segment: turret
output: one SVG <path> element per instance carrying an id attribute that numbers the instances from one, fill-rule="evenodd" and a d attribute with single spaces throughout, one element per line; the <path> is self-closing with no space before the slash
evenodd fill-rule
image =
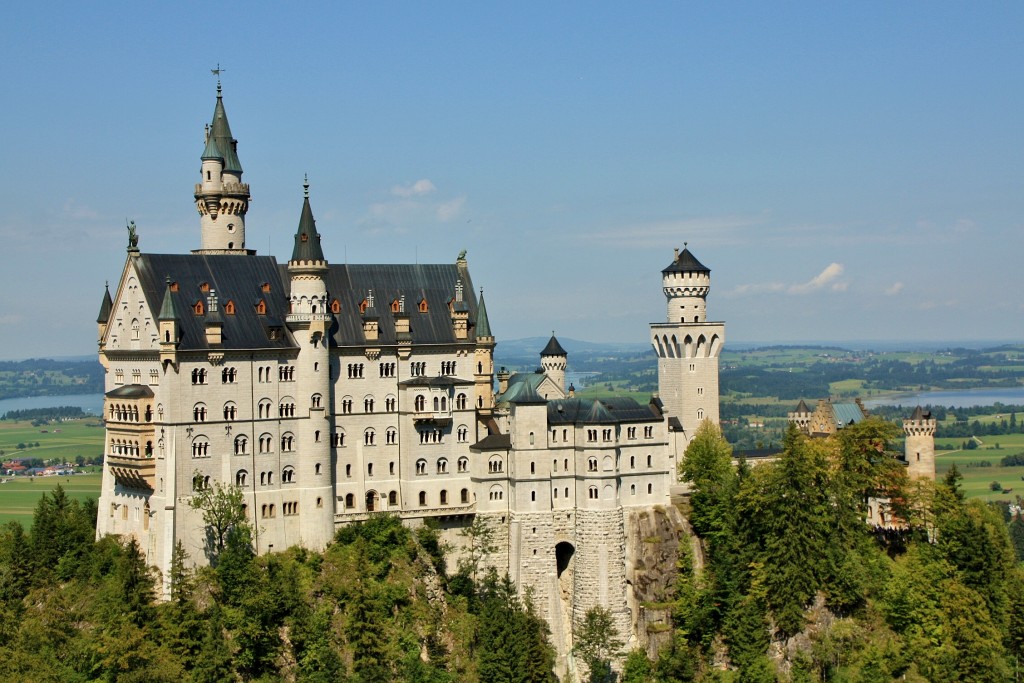
<path id="1" fill-rule="evenodd" d="M 167 278 L 164 296 L 158 318 L 158 327 L 160 343 L 160 360 L 162 365 L 168 364 L 177 368 L 177 350 L 180 339 L 180 325 L 173 297 L 174 288 L 169 277 Z"/>
<path id="2" fill-rule="evenodd" d="M 212 123 L 207 126 L 204 151 L 201 156 L 201 182 L 196 185 L 194 198 L 201 220 L 201 247 L 193 253 L 254 253 L 245 251 L 245 218 L 250 198 L 248 185 L 241 182 L 242 168 L 237 155 L 237 141 L 233 138 L 223 104 L 221 86 L 218 81 L 216 103 Z"/>
<path id="3" fill-rule="evenodd" d="M 905 436 L 905 458 L 908 464 L 908 476 L 913 479 L 935 479 L 935 451 L 934 438 L 937 422 L 930 412 L 923 410 L 919 405 L 909 419 L 904 419 L 903 424 Z"/>
<path id="4" fill-rule="evenodd" d="M 477 306 L 477 311 L 474 329 L 475 333 L 476 345 L 474 355 L 475 366 L 474 380 L 477 399 L 477 407 L 482 417 L 491 415 L 494 407 L 494 398 L 493 383 L 494 379 L 493 354 L 496 343 L 490 327 L 482 287 Z"/>
<path id="5" fill-rule="evenodd" d="M 102 340 L 105 334 L 109 321 L 110 315 L 112 311 L 113 305 L 112 299 L 109 290 L 109 283 L 105 287 L 105 292 L 101 304 L 100 310 L 97 318 L 98 330 L 98 339 L 100 344 L 102 344 Z"/>
<path id="6" fill-rule="evenodd" d="M 567 353 L 558 341 L 552 331 L 552 335 L 546 346 L 540 353 L 542 367 L 547 375 L 556 385 L 564 396 L 565 390 L 565 372 L 567 365 Z"/>
<path id="7" fill-rule="evenodd" d="M 663 290 L 667 300 L 667 322 L 698 323 L 706 321 L 706 298 L 710 288 L 710 270 L 696 259 L 684 244 L 684 251 L 675 250 L 673 262 L 662 271 Z"/>

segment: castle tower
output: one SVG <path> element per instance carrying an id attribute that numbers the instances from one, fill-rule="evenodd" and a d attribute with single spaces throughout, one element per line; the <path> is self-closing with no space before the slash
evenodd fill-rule
<path id="1" fill-rule="evenodd" d="M 216 103 L 212 123 L 207 127 L 205 148 L 201 157 L 201 182 L 196 185 L 194 197 L 201 220 L 201 247 L 193 253 L 250 253 L 245 250 L 245 218 L 250 198 L 248 185 L 241 182 L 242 168 L 237 153 L 237 142 L 232 135 L 222 100 L 221 86 L 218 81 Z"/>
<path id="2" fill-rule="evenodd" d="M 475 327 L 476 346 L 474 353 L 475 369 L 474 380 L 478 414 L 481 418 L 487 418 L 493 414 L 494 404 L 493 374 L 493 354 L 496 343 L 490 327 L 482 287 L 477 308 Z"/>
<path id="3" fill-rule="evenodd" d="M 724 341 L 724 322 L 707 322 L 706 298 L 710 288 L 710 271 L 691 254 L 684 244 L 683 252 L 676 250 L 673 261 L 662 272 L 663 290 L 667 300 L 667 323 L 651 323 L 652 344 L 658 356 L 659 395 L 668 415 L 680 419 L 688 442 L 701 422 L 706 419 L 719 423 L 719 357 Z"/>
<path id="4" fill-rule="evenodd" d="M 908 474 L 911 479 L 927 478 L 935 480 L 935 453 L 934 436 L 936 428 L 936 421 L 929 411 L 923 410 L 919 405 L 909 419 L 904 419 L 903 424 L 905 435 L 905 458 L 908 464 Z"/>
<path id="5" fill-rule="evenodd" d="M 290 306 L 286 321 L 299 347 L 293 376 L 285 378 L 290 390 L 294 390 L 297 441 L 294 486 L 288 489 L 298 495 L 298 516 L 300 542 L 308 548 L 323 549 L 334 536 L 334 473 L 330 448 L 331 417 L 327 407 L 332 405 L 330 376 L 329 335 L 331 321 L 325 281 L 328 265 L 323 253 L 309 201 L 308 181 L 304 185 L 304 200 L 291 258 L 288 263 L 290 282 Z"/>
<path id="6" fill-rule="evenodd" d="M 552 333 L 551 337 L 545 348 L 540 352 L 541 360 L 541 364 L 545 372 L 548 376 L 557 386 L 564 396 L 566 387 L 565 382 L 565 372 L 567 365 L 567 353 Z"/>
<path id="7" fill-rule="evenodd" d="M 180 338 L 180 325 L 172 294 L 172 283 L 167 277 L 164 296 L 158 316 L 158 328 L 161 365 L 165 367 L 168 364 L 177 369 L 177 350 Z"/>
<path id="8" fill-rule="evenodd" d="M 101 303 L 101 307 L 97 318 L 99 343 L 102 344 L 102 340 L 107 328 L 111 312 L 113 308 L 113 304 L 109 289 L 109 284 L 105 288 L 105 292 Z"/>
<path id="9" fill-rule="evenodd" d="M 795 410 L 787 415 L 789 422 L 794 423 L 803 433 L 809 433 L 811 417 L 811 412 L 805 401 L 802 398 Z"/>

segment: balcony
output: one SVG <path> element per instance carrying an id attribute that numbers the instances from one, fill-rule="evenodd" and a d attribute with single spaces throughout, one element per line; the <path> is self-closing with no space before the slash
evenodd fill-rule
<path id="1" fill-rule="evenodd" d="M 141 457 L 122 455 L 108 455 L 106 457 L 106 465 L 114 476 L 117 483 L 128 488 L 151 491 L 155 490 L 156 468 L 156 460 L 151 457 Z"/>

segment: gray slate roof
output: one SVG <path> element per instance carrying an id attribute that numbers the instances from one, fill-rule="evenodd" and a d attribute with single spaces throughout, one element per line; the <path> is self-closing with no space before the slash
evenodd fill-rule
<path id="1" fill-rule="evenodd" d="M 307 193 L 304 199 L 298 228 L 294 238 L 294 244 L 291 261 L 305 262 L 325 260 L 321 245 L 321 239 L 315 228 L 315 222 Z"/>
<path id="2" fill-rule="evenodd" d="M 553 334 L 545 347 L 540 354 L 542 356 L 567 356 L 567 353 Z"/>
<path id="3" fill-rule="evenodd" d="M 688 249 L 684 248 L 673 261 L 661 273 L 682 272 L 693 272 L 706 273 L 710 274 L 710 270 L 696 259 Z"/>
<path id="4" fill-rule="evenodd" d="M 109 289 L 107 285 L 103 298 L 97 320 L 97 323 L 101 324 L 105 324 L 108 322 L 113 305 Z"/>
<path id="5" fill-rule="evenodd" d="M 105 396 L 111 398 L 151 398 L 155 395 L 151 388 L 145 385 L 133 384 L 129 384 L 118 387 L 106 393 Z"/>
<path id="6" fill-rule="evenodd" d="M 631 398 L 622 397 L 601 399 L 582 399 L 578 398 L 556 399 L 548 402 L 548 421 L 549 425 L 586 424 L 613 424 L 660 421 L 662 416 L 654 404 L 641 405 Z"/>
<path id="7" fill-rule="evenodd" d="M 482 289 L 480 295 L 476 319 L 476 337 L 489 337 L 493 336 L 490 327 Z"/>
<path id="8" fill-rule="evenodd" d="M 242 168 L 236 150 L 237 141 L 233 138 L 223 104 L 221 92 L 218 85 L 217 99 L 210 132 L 210 136 L 224 161 L 224 170 L 242 173 Z M 204 149 L 204 158 L 207 153 Z"/>

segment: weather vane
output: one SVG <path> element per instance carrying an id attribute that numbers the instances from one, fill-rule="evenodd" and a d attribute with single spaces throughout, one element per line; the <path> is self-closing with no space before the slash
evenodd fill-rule
<path id="1" fill-rule="evenodd" d="M 221 85 L 220 74 L 227 69 L 221 69 L 218 61 L 216 68 L 211 69 L 211 73 L 217 77 L 217 82 L 218 94 L 222 86 Z"/>

